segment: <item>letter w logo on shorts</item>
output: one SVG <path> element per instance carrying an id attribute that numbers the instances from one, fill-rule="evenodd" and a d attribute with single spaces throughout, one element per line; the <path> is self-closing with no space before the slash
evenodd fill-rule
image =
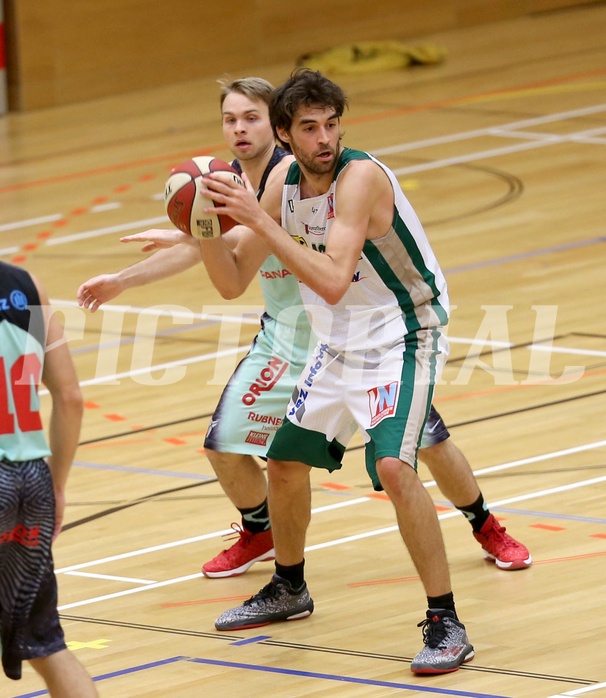
<path id="1" fill-rule="evenodd" d="M 379 386 L 368 391 L 370 416 L 370 427 L 374 427 L 385 418 L 394 415 L 398 399 L 399 389 L 399 381 L 394 381 L 387 385 Z"/>

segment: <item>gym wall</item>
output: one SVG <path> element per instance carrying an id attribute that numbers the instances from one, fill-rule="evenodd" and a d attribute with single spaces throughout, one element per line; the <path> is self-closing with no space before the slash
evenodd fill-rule
<path id="1" fill-rule="evenodd" d="M 9 108 L 14 111 L 24 111 L 66 104 L 213 75 L 282 63 L 294 63 L 297 57 L 307 52 L 329 49 L 339 44 L 362 40 L 413 39 L 429 40 L 434 33 L 594 2 L 601 0 L 383 0 L 306 0 L 302 10 L 299 3 L 282 0 L 232 0 L 228 4 L 215 0 L 182 0 L 178 3 L 155 0 L 4 0 Z"/>

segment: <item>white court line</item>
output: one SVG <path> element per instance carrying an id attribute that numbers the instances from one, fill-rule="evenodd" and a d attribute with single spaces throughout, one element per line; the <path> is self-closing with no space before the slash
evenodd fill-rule
<path id="1" fill-rule="evenodd" d="M 465 163 L 526 151 L 548 146 L 553 145 L 555 141 L 541 141 L 527 142 L 516 145 L 478 151 L 462 155 L 395 169 L 392 170 L 396 176 L 406 175 L 414 173 L 444 168 Z"/>
<path id="2" fill-rule="evenodd" d="M 606 351 L 573 349 L 565 347 L 556 347 L 533 344 L 526 347 L 530 350 L 535 351 L 540 351 L 552 353 L 556 353 L 573 354 L 587 356 L 597 356 L 602 357 L 606 356 Z"/>
<path id="3" fill-rule="evenodd" d="M 551 114 L 501 125 L 399 144 L 384 148 L 373 150 L 373 154 L 377 156 L 406 152 L 426 147 L 467 140 L 485 136 L 516 138 L 515 130 L 533 126 L 568 120 L 606 111 L 606 105 L 597 105 L 590 107 Z M 483 159 L 564 142 L 584 142 L 583 139 L 594 133 L 601 133 L 603 129 L 597 128 L 559 136 L 547 134 L 536 134 L 535 142 L 482 151 L 458 157 L 444 159 L 424 164 L 394 170 L 396 176 L 460 164 L 477 159 Z M 104 235 L 167 223 L 167 217 L 163 216 L 137 221 L 130 223 L 87 231 L 67 236 L 50 238 L 45 244 L 51 246 L 97 237 Z M 24 227 L 33 223 L 26 221 L 10 223 L 0 228 L 9 230 L 15 227 Z M 18 250 L 10 248 L 0 251 L 0 255 L 13 253 Z M 54 217 L 46 217 L 46 221 L 64 217 L 60 214 L 53 214 Z M 530 134 L 522 132 L 516 137 L 529 138 Z"/>
<path id="4" fill-rule="evenodd" d="M 187 310 L 179 311 L 175 306 L 165 307 L 141 307 L 129 305 L 107 304 L 103 304 L 97 312 L 105 311 L 126 314 L 148 315 L 153 316 L 182 318 L 196 320 L 205 320 L 213 322 L 228 322 L 257 325 L 259 324 L 259 318 L 263 311 L 256 307 L 251 305 L 251 314 L 256 317 L 249 317 L 245 314 L 236 315 L 205 313 L 197 313 Z M 72 300 L 50 299 L 50 305 L 70 307 L 81 307 L 77 301 Z M 88 312 L 84 307 L 82 312 Z M 226 306 L 226 311 L 229 307 L 230 306 Z"/>
<path id="5" fill-rule="evenodd" d="M 606 440 L 603 440 L 579 446 L 560 450 L 540 455 L 517 460 L 505 464 L 488 467 L 474 471 L 474 475 L 478 475 L 496 472 L 527 464 L 549 460 L 556 458 L 599 448 L 606 447 Z M 436 484 L 434 480 L 433 484 Z"/>
<path id="6" fill-rule="evenodd" d="M 232 533 L 231 529 L 225 530 L 128 552 L 55 570 L 57 574 L 69 572 L 102 564 L 201 541 Z M 502 464 L 475 472 L 491 472 L 511 468 L 520 465 L 549 459 L 606 446 L 606 440 L 574 447 Z M 77 602 L 59 607 L 60 611 L 123 596 L 202 577 L 201 572 L 183 577 L 110 594 Z M 606 476 L 600 478 L 596 478 L 506 499 L 499 502 L 491 502 L 491 507 L 496 507 L 501 505 L 549 495 L 558 492 L 575 489 L 606 481 Z M 360 534 L 354 535 L 315 545 L 306 547 L 305 551 L 317 550 L 397 531 L 399 527 L 395 525 Z M 350 500 L 312 510 L 312 514 L 328 511 L 351 505 L 375 500 L 368 497 L 363 497 Z M 437 515 L 440 520 L 461 515 L 458 510 Z M 426 487 L 435 485 L 435 481 L 424 483 Z"/>
<path id="7" fill-rule="evenodd" d="M 422 148 L 465 140 L 469 140 L 488 135 L 499 136 L 501 131 L 509 129 L 519 129 L 532 126 L 568 120 L 597 113 L 606 112 L 606 104 L 576 110 L 572 110 L 510 123 L 495 127 L 490 127 L 478 129 L 400 144 L 379 149 L 373 150 L 373 154 L 377 156 L 399 153 Z"/>
<path id="8" fill-rule="evenodd" d="M 145 228 L 159 224 L 166 224 L 169 222 L 166 215 L 161 217 L 156 217 L 133 222 L 83 232 L 60 237 L 50 238 L 46 241 L 46 246 L 54 246 L 114 233 L 123 232 L 137 228 Z"/>
<path id="9" fill-rule="evenodd" d="M 90 208 L 90 212 L 95 213 L 106 212 L 104 211 L 120 209 L 123 205 L 119 202 L 115 201 L 114 202 L 110 202 L 102 204 L 96 205 Z"/>
<path id="10" fill-rule="evenodd" d="M 81 602 L 76 602 L 59 606 L 57 610 L 62 611 L 78 607 L 92 603 L 98 602 L 128 595 L 151 589 L 164 587 L 198 578 L 204 577 L 201 572 L 200 572 L 195 574 L 151 584 L 120 592 L 113 593 L 91 599 Z"/>
<path id="11" fill-rule="evenodd" d="M 33 226 L 50 222 L 54 222 L 63 218 L 62 214 L 57 213 L 45 216 L 18 221 L 0 225 L 0 232 L 23 228 Z"/>
<path id="12" fill-rule="evenodd" d="M 249 350 L 251 344 L 247 344 L 220 351 L 208 353 L 165 363 L 152 365 L 120 373 L 110 374 L 90 379 L 80 381 L 80 387 L 97 385 L 142 375 L 146 375 L 154 372 L 230 356 Z M 204 320 L 221 322 L 223 321 L 244 324 L 259 325 L 259 317 L 251 318 L 244 315 L 233 316 L 202 313 L 196 313 L 163 308 L 140 308 L 132 306 L 105 305 L 100 309 L 109 312 L 114 312 L 175 317 L 184 317 L 188 319 Z M 78 307 L 78 303 L 74 301 L 51 299 L 51 304 L 57 306 Z M 39 392 L 40 396 L 48 394 L 48 390 L 42 388 Z M 255 310 L 255 315 L 259 312 Z"/>
<path id="13" fill-rule="evenodd" d="M 142 579 L 118 576 L 75 571 L 65 573 L 70 576 L 75 576 L 113 581 L 126 582 L 146 585 L 158 583 L 156 580 L 146 580 Z"/>
<path id="14" fill-rule="evenodd" d="M 66 573 L 106 563 L 130 558 L 149 553 L 181 546 L 222 536 L 233 535 L 234 531 L 230 528 L 189 538 L 149 547 L 112 556 L 55 570 L 57 574 L 62 573 Z M 347 500 L 316 509 L 312 509 L 312 513 L 322 512 L 336 509 L 371 500 L 367 497 L 363 497 L 355 500 Z"/>
<path id="15" fill-rule="evenodd" d="M 250 350 L 250 344 L 246 344 L 226 350 L 219 351 L 160 364 L 156 364 L 149 367 L 145 367 L 111 375 L 80 381 L 80 386 L 100 385 L 107 382 L 124 378 L 147 374 L 156 371 L 193 364 L 210 360 L 229 356 Z"/>
<path id="16" fill-rule="evenodd" d="M 606 476 L 572 483 L 571 484 L 514 497 L 490 503 L 491 508 L 513 503 L 546 496 L 557 493 L 591 485 L 602 482 L 606 482 Z M 398 525 L 385 528 L 354 535 L 348 537 L 306 547 L 305 552 L 317 550 L 331 547 L 388 533 L 398 531 Z M 438 514 L 439 520 L 460 516 L 460 512 L 457 510 L 446 513 Z"/>
<path id="17" fill-rule="evenodd" d="M 547 353 L 556 353 L 589 356 L 597 356 L 602 357 L 606 356 L 606 351 L 580 349 L 568 347 L 558 347 L 548 346 L 541 344 L 530 344 L 523 347 L 529 351 L 539 351 Z M 471 339 L 463 337 L 455 337 L 447 335 L 448 343 L 495 348 L 515 348 L 514 344 L 510 342 L 489 340 L 483 340 Z"/>
<path id="18" fill-rule="evenodd" d="M 591 692 L 602 688 L 606 688 L 606 682 L 604 683 L 596 684 L 578 689 L 573 690 L 563 693 L 555 695 L 550 696 L 547 698 L 567 698 Z"/>
<path id="19" fill-rule="evenodd" d="M 119 380 L 123 378 L 129 378 L 141 375 L 146 375 L 153 372 L 197 363 L 212 360 L 218 358 L 222 358 L 250 350 L 250 344 L 246 344 L 226 350 L 219 351 L 160 364 L 155 364 L 151 366 L 142 368 L 80 381 L 79 384 L 82 387 L 94 385 L 98 385 Z M 49 394 L 48 389 L 42 389 L 38 391 L 40 396 Z"/>
<path id="20" fill-rule="evenodd" d="M 155 372 L 225 357 L 237 354 L 250 349 L 251 345 L 247 344 L 218 352 L 214 352 L 123 372 L 80 381 L 81 387 L 106 383 L 148 374 Z M 103 305 L 100 310 L 128 314 L 154 315 L 170 317 L 179 317 L 190 319 L 258 325 L 259 321 L 258 317 L 252 318 L 242 315 L 220 315 L 205 313 L 196 313 L 167 308 L 145 308 L 134 306 L 110 305 Z M 507 342 L 486 340 L 479 340 L 457 337 L 447 337 L 452 344 L 479 345 L 496 348 L 512 348 L 512 344 Z M 602 352 L 561 347 L 556 348 L 539 345 L 529 345 L 528 350 L 535 348 L 543 352 L 566 353 L 593 356 L 606 356 L 606 352 Z M 79 307 L 78 301 L 51 299 L 51 303 L 59 308 L 62 304 L 67 307 Z M 40 396 L 48 394 L 48 390 L 42 388 L 39 392 Z M 260 311 L 255 310 L 255 315 Z"/>

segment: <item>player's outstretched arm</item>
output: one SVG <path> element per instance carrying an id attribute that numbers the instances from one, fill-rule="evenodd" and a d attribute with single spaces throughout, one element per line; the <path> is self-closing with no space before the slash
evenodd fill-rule
<path id="1" fill-rule="evenodd" d="M 153 229 L 148 231 L 123 238 L 125 242 L 144 242 L 143 251 L 156 249 L 156 253 L 118 272 L 102 274 L 91 278 L 82 284 L 77 291 L 78 304 L 94 312 L 104 303 L 111 301 L 127 289 L 151 283 L 171 276 L 190 268 L 201 261 L 198 244 L 190 236 L 175 230 L 159 230 Z"/>
<path id="2" fill-rule="evenodd" d="M 158 258 L 164 264 L 170 253 L 184 247 L 188 249 L 195 247 L 198 257 L 198 261 L 202 260 L 213 285 L 225 299 L 233 299 L 242 295 L 270 252 L 254 233 L 243 226 L 236 226 L 225 234 L 215 238 L 199 240 L 177 230 L 153 230 L 126 236 L 121 241 L 145 243 L 142 251 L 158 250 L 147 262 Z M 140 277 L 142 262 L 123 271 L 126 275 L 136 273 Z M 165 277 L 154 276 L 154 280 Z"/>

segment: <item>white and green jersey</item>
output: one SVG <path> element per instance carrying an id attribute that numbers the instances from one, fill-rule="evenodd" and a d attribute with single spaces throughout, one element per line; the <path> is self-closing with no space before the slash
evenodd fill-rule
<path id="1" fill-rule="evenodd" d="M 300 284 L 301 296 L 310 316 L 312 328 L 320 340 L 336 351 L 367 351 L 396 345 L 407 335 L 421 329 L 447 325 L 449 306 L 446 282 L 417 215 L 403 193 L 395 175 L 384 165 L 368 153 L 345 148 L 340 154 L 332 183 L 328 191 L 319 197 L 300 199 L 300 168 L 296 162 L 291 165 L 285 181 L 282 202 L 282 225 L 298 242 L 321 252 L 325 249 L 332 222 L 338 213 L 337 184 L 340 175 L 352 160 L 370 159 L 384 170 L 394 189 L 394 203 L 392 226 L 382 238 L 366 241 L 349 288 L 338 303 L 330 305 L 304 284 Z"/>

